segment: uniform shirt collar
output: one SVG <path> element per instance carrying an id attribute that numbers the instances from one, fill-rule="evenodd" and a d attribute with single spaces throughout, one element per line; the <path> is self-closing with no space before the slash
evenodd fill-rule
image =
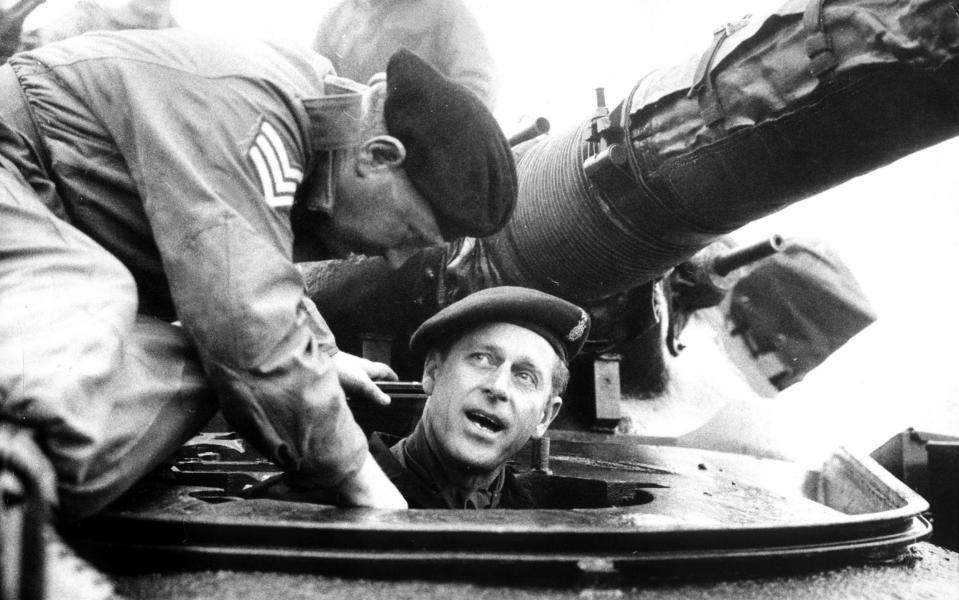
<path id="1" fill-rule="evenodd" d="M 505 468 L 502 466 L 488 478 L 483 478 L 490 483 L 476 487 L 465 488 L 450 481 L 446 469 L 429 443 L 425 434 L 425 427 L 420 420 L 414 432 L 389 449 L 394 457 L 405 468 L 429 487 L 432 493 L 441 497 L 448 508 L 463 509 L 483 509 L 496 508 L 499 504 L 505 479 Z"/>

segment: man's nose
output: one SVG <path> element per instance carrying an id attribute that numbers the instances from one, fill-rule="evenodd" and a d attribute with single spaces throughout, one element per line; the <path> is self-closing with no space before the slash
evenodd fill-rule
<path id="1" fill-rule="evenodd" d="M 490 374 L 487 381 L 487 390 L 491 398 L 498 400 L 506 400 L 508 395 L 510 371 L 508 365 L 501 365 Z"/>

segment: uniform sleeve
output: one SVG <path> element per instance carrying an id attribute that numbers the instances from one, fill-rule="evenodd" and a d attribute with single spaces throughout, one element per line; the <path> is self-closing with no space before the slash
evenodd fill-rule
<path id="1" fill-rule="evenodd" d="M 496 105 L 499 84 L 494 61 L 488 47 L 485 36 L 479 24 L 468 8 L 460 2 L 450 2 L 451 20 L 446 40 L 445 55 L 448 61 L 442 70 L 448 77 L 471 90 L 491 109 Z"/>
<path id="2" fill-rule="evenodd" d="M 320 313 L 313 300 L 307 296 L 303 298 L 306 311 L 310 318 L 310 328 L 317 340 L 318 345 L 322 351 L 331 356 L 340 350 L 336 347 L 335 339 L 327 323 Z"/>
<path id="3" fill-rule="evenodd" d="M 219 396 L 224 416 L 260 451 L 286 471 L 305 476 L 318 485 L 334 486 L 361 468 L 368 446 L 347 405 L 329 354 L 336 351 L 332 335 L 305 294 L 302 277 L 292 262 L 292 235 L 286 213 L 277 208 L 289 203 L 303 175 L 306 154 L 290 109 L 268 87 L 178 73 L 160 95 L 155 93 L 158 74 L 141 65 L 134 74 L 127 74 L 119 99 L 136 118 L 118 116 L 111 124 L 141 196 L 162 260 L 180 321 L 199 351 L 204 367 Z"/>

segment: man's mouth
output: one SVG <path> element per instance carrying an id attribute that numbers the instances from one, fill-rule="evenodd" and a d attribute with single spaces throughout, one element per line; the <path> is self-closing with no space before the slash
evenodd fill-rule
<path id="1" fill-rule="evenodd" d="M 467 418 L 482 429 L 495 433 L 502 431 L 505 427 L 501 420 L 495 416 L 480 411 L 472 410 L 466 412 Z"/>

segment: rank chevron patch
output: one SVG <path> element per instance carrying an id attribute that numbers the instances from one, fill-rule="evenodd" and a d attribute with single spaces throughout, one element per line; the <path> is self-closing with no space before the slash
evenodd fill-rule
<path id="1" fill-rule="evenodd" d="M 249 152 L 249 156 L 257 171 L 265 200 L 273 208 L 288 207 L 292 205 L 296 189 L 303 178 L 302 171 L 292 166 L 287 151 L 276 129 L 268 122 L 264 120 Z"/>

